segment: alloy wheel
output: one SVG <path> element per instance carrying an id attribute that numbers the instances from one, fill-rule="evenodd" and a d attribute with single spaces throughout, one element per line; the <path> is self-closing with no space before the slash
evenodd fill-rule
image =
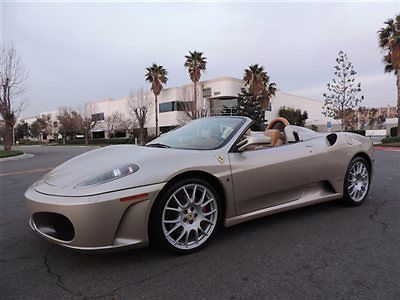
<path id="1" fill-rule="evenodd" d="M 182 250 L 186 250 L 195 249 L 208 240 L 216 226 L 218 218 L 218 204 L 215 196 L 211 190 L 202 184 L 196 183 L 182 186 L 173 192 L 165 204 L 162 214 L 162 228 L 164 236 L 172 246 Z"/>
<path id="2" fill-rule="evenodd" d="M 360 161 L 356 161 L 351 167 L 349 172 L 348 179 L 348 184 L 347 191 L 348 189 L 348 194 L 353 201 L 358 202 L 362 201 L 366 195 L 368 191 L 369 185 L 369 172 L 367 167 L 364 162 Z"/>

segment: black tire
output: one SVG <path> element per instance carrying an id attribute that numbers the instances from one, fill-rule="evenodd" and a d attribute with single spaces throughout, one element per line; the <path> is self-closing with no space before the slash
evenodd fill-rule
<path id="1" fill-rule="evenodd" d="M 371 169 L 370 165 L 367 160 L 362 157 L 358 156 L 352 159 L 349 164 L 345 177 L 344 181 L 343 200 L 344 203 L 349 206 L 355 206 L 359 205 L 364 202 L 367 197 L 369 191 L 371 178 Z M 361 182 L 366 182 L 366 188 L 362 189 L 362 184 L 360 181 L 360 191 L 356 191 L 355 194 L 351 182 L 352 179 L 354 179 L 354 175 L 352 173 L 352 168 L 356 168 L 358 166 L 362 166 L 366 171 L 367 175 L 367 179 Z M 355 195 L 359 195 L 359 197 L 355 197 Z M 359 174 L 361 178 L 363 176 Z"/>
<path id="2" fill-rule="evenodd" d="M 149 229 L 149 234 L 150 244 L 173 253 L 182 254 L 189 254 L 198 251 L 209 243 L 214 237 L 219 226 L 222 214 L 220 196 L 214 187 L 206 181 L 202 179 L 192 178 L 188 178 L 172 184 L 158 197 L 150 216 Z M 167 210 L 165 210 L 166 205 L 172 205 L 173 194 L 178 193 L 184 188 L 188 190 L 188 194 L 195 194 L 195 198 L 199 199 L 198 194 L 202 191 L 202 187 L 207 190 L 206 195 L 211 195 L 216 200 L 211 202 L 217 211 L 216 216 L 211 216 L 215 222 L 215 223 L 204 239 L 202 239 L 200 244 L 191 246 L 190 248 L 184 249 L 180 241 L 177 245 L 173 245 L 171 239 L 172 234 L 167 236 L 167 230 L 171 230 L 171 228 L 165 228 L 170 224 L 164 224 L 163 219 Z M 187 223 L 189 218 L 184 219 L 189 216 L 183 213 L 187 211 L 176 212 L 176 219 L 181 219 L 180 226 L 175 231 L 182 230 L 180 233 L 172 233 L 180 236 L 184 230 L 189 231 L 188 237 L 195 239 L 195 236 L 191 236 L 194 229 L 185 230 L 187 229 L 183 226 L 195 226 L 196 222 L 203 228 L 207 222 L 199 221 L 203 217 L 203 213 L 204 209 L 209 209 L 209 204 L 203 208 L 199 207 L 193 207 L 193 215 L 194 218 L 198 217 L 198 220 L 194 219 L 190 219 L 192 223 Z M 190 190 L 194 185 L 198 186 L 198 191 L 193 193 L 194 188 Z M 214 210 L 210 210 L 210 212 L 205 211 L 206 215 Z M 186 210 L 190 213 L 189 209 L 192 209 L 192 206 Z M 199 230 L 197 230 L 197 237 L 199 237 Z M 177 209 L 182 209 L 178 204 Z M 194 213 L 196 212 L 200 215 L 198 216 Z M 178 225 L 177 222 L 174 226 Z M 179 199 L 179 194 L 177 194 Z"/>

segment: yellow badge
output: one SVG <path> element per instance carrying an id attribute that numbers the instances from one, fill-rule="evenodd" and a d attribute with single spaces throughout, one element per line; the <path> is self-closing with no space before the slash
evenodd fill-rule
<path id="1" fill-rule="evenodd" d="M 224 164 L 224 158 L 222 154 L 218 154 L 216 157 L 220 164 Z"/>

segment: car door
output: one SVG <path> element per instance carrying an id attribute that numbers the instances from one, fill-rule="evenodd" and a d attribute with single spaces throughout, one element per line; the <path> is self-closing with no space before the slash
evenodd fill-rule
<path id="1" fill-rule="evenodd" d="M 236 211 L 238 215 L 260 209 L 277 205 L 298 199 L 302 196 L 305 186 L 311 182 L 312 175 L 315 169 L 312 152 L 312 144 L 305 142 L 297 142 L 299 143 L 287 144 L 277 147 L 266 148 L 257 150 L 248 150 L 241 152 L 230 152 L 229 155 L 235 198 Z"/>
<path id="2" fill-rule="evenodd" d="M 348 150 L 351 145 L 348 140 L 346 144 L 344 144 L 339 142 L 339 145 L 330 145 L 325 137 L 315 139 L 308 141 L 312 146 L 314 161 L 318 162 L 315 169 L 312 180 L 313 183 L 322 182 L 328 182 L 333 190 L 328 190 L 328 192 L 342 192 L 344 178 L 346 173 L 347 167 L 352 157 Z"/>

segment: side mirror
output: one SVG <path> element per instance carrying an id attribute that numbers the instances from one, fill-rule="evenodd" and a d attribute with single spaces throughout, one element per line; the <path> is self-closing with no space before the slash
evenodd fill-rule
<path id="1" fill-rule="evenodd" d="M 271 138 L 262 134 L 259 134 L 255 135 L 249 135 L 244 138 L 246 139 L 244 139 L 237 144 L 238 150 L 238 151 L 242 152 L 249 148 L 249 146 L 252 146 L 270 144 L 271 142 Z"/>

